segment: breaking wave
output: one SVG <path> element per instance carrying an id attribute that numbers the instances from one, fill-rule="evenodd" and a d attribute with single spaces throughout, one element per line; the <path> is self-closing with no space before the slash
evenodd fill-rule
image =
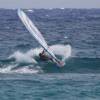
<path id="1" fill-rule="evenodd" d="M 45 65 L 45 64 L 49 65 L 47 63 L 51 64 L 49 63 L 51 62 L 45 62 L 41 63 L 41 61 L 40 61 L 38 56 L 41 51 L 42 53 L 43 48 L 34 48 L 36 49 L 31 49 L 26 52 L 17 51 L 12 54 L 9 56 L 7 62 L 6 60 L 7 64 L 4 63 L 3 65 L 3 62 L 1 67 L 0 65 L 1 69 L 0 67 L 0 73 L 21 73 L 19 74 L 28 73 L 40 73 L 42 72 L 43 74 L 43 69 L 42 69 Z M 57 44 L 59 45 L 54 45 L 50 46 L 50 48 L 53 52 L 55 55 L 60 56 L 62 61 L 66 61 L 66 59 L 68 59 L 71 55 L 71 46 L 69 45 L 65 45 Z M 51 66 L 56 66 L 52 64 Z M 8 61 L 9 61 L 11 62 L 8 63 Z"/>

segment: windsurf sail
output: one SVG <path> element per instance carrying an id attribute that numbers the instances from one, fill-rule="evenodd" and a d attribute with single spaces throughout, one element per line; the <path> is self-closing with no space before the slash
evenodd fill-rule
<path id="1" fill-rule="evenodd" d="M 38 42 L 45 50 L 56 62 L 59 61 L 53 53 L 49 48 L 44 38 L 41 33 L 37 28 L 32 22 L 26 14 L 20 9 L 18 9 L 18 15 L 21 20 L 27 29 L 31 34 Z"/>

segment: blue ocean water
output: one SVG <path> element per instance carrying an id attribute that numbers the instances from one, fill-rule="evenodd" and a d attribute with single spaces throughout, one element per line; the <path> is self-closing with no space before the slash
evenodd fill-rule
<path id="1" fill-rule="evenodd" d="M 0 96 L 1 100 L 56 100 L 54 99 L 63 100 L 99 100 L 100 96 L 100 9 L 32 9 L 30 10 L 24 9 L 24 11 L 30 18 L 35 24 L 41 32 L 45 38 L 47 42 L 56 53 L 66 59 L 65 60 L 65 66 L 62 68 L 60 68 L 55 64 L 51 62 L 45 62 L 41 61 L 37 55 L 41 50 L 40 46 L 37 42 L 26 29 L 20 20 L 17 14 L 17 10 L 0 9 Z"/>

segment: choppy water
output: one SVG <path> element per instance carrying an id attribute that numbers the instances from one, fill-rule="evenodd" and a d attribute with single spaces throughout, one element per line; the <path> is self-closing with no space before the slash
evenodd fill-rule
<path id="1" fill-rule="evenodd" d="M 65 61 L 65 66 L 61 69 L 51 62 L 46 62 L 40 61 L 38 57 L 38 53 L 42 51 L 39 45 L 26 29 L 22 23 L 19 19 L 16 10 L 10 10 L 0 9 L 0 96 L 1 100 L 39 100 L 56 100 L 54 99 L 63 100 L 99 100 L 100 96 L 99 86 L 100 84 L 100 27 L 100 9 L 62 9 L 40 9 L 24 10 L 31 19 L 39 29 L 42 33 L 48 43 L 55 54 L 61 58 Z"/>

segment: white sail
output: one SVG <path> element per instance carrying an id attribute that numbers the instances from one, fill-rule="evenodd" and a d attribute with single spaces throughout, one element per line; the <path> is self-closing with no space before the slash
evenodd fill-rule
<path id="1" fill-rule="evenodd" d="M 54 54 L 53 54 L 51 50 L 50 51 L 46 42 L 41 33 L 32 22 L 28 17 L 23 11 L 19 9 L 18 11 L 18 15 L 21 20 L 25 26 L 31 34 L 39 43 L 46 51 L 47 52 L 51 55 L 49 56 L 52 56 L 57 62 L 57 59 Z"/>

